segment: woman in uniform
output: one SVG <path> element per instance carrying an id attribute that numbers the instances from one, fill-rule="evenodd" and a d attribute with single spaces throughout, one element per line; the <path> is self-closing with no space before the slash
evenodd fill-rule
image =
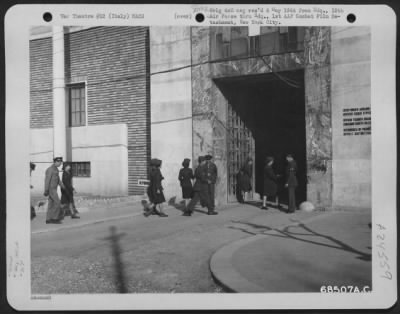
<path id="1" fill-rule="evenodd" d="M 167 217 L 168 215 L 164 213 L 162 207 L 162 203 L 166 201 L 163 192 L 163 188 L 161 182 L 164 178 L 161 173 L 161 167 L 162 161 L 158 159 L 152 159 L 150 163 L 150 183 L 148 189 L 148 193 L 149 199 L 152 204 L 149 210 L 144 213 L 146 217 L 154 213 L 162 217 Z"/>
<path id="2" fill-rule="evenodd" d="M 241 193 L 241 199 L 244 202 L 248 201 L 248 194 L 252 189 L 252 183 L 253 163 L 252 158 L 248 158 L 241 168 L 239 174 L 239 182 Z"/>
<path id="3" fill-rule="evenodd" d="M 274 162 L 274 158 L 272 157 L 267 157 L 265 162 L 264 173 L 264 183 L 263 200 L 263 204 L 261 208 L 262 209 L 268 209 L 267 206 L 267 202 L 268 198 L 274 198 L 276 201 L 277 187 L 277 183 L 278 177 L 274 172 L 272 166 Z M 278 208 L 279 206 L 279 199 L 278 201 Z"/>
<path id="4" fill-rule="evenodd" d="M 72 185 L 72 177 L 71 166 L 69 163 L 65 162 L 63 165 L 63 169 L 62 180 L 63 185 L 61 190 L 62 194 L 61 199 L 61 206 L 64 210 L 64 216 L 71 216 L 71 218 L 81 218 L 78 216 L 78 212 L 75 206 L 74 200 L 74 196 L 73 195 L 75 191 L 74 187 Z"/>
<path id="5" fill-rule="evenodd" d="M 178 177 L 182 190 L 182 198 L 184 199 L 185 203 L 185 209 L 193 195 L 193 192 L 192 179 L 194 179 L 193 170 L 189 167 L 190 163 L 190 159 L 187 158 L 186 157 L 182 163 L 183 168 L 180 169 Z"/>

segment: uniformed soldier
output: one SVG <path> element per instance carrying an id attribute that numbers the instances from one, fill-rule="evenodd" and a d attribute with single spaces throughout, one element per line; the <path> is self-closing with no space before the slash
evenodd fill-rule
<path id="1" fill-rule="evenodd" d="M 63 185 L 60 179 L 58 167 L 62 164 L 62 157 L 57 157 L 53 159 L 53 165 L 48 168 L 45 173 L 45 181 L 44 196 L 48 196 L 48 206 L 46 220 L 47 224 L 51 223 L 60 224 L 62 219 L 61 203 L 57 191 L 59 184 L 63 189 Z"/>
<path id="2" fill-rule="evenodd" d="M 206 161 L 204 156 L 198 156 L 198 166 L 195 171 L 194 178 L 195 176 L 195 182 L 193 186 L 193 190 L 194 194 L 188 205 L 185 210 L 183 216 L 191 216 L 193 212 L 195 205 L 200 201 L 202 205 L 209 207 L 209 203 L 207 191 L 207 175 L 206 171 L 205 166 Z"/>
<path id="3" fill-rule="evenodd" d="M 206 160 L 206 164 L 207 182 L 207 193 L 209 202 L 208 213 L 210 215 L 215 215 L 219 214 L 215 211 L 215 185 L 217 178 L 217 166 L 212 162 L 212 158 L 213 158 L 211 154 L 209 154 L 205 156 Z"/>
<path id="4" fill-rule="evenodd" d="M 286 182 L 285 187 L 289 188 L 288 189 L 289 202 L 288 207 L 288 213 L 294 213 L 296 209 L 296 207 L 295 190 L 298 184 L 297 178 L 296 176 L 297 168 L 297 164 L 292 155 L 288 154 L 286 158 L 288 163 L 287 167 L 286 168 Z"/>

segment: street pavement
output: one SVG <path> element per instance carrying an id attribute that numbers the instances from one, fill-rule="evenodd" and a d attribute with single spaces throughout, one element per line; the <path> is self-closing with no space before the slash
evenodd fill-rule
<path id="1" fill-rule="evenodd" d="M 235 243 L 239 243 L 237 250 L 227 252 L 234 258 L 225 267 L 233 269 L 233 273 L 244 278 L 245 282 L 264 289 L 263 283 L 269 275 L 275 275 L 274 280 L 279 277 L 275 273 L 278 268 L 293 273 L 299 272 L 296 276 L 296 287 L 308 289 L 308 278 L 313 278 L 313 290 L 319 274 L 302 276 L 304 260 L 287 253 L 298 247 L 310 253 L 309 260 L 318 262 L 322 247 L 325 263 L 336 265 L 336 272 L 344 267 L 348 268 L 358 265 L 350 262 L 340 263 L 341 257 L 351 253 L 343 249 L 338 249 L 329 244 L 332 239 L 324 238 L 328 245 L 324 246 L 289 238 L 280 239 L 264 232 L 276 232 L 283 229 L 287 234 L 286 226 L 311 221 L 303 224 L 316 232 L 338 240 L 352 248 L 367 253 L 364 257 L 368 258 L 368 251 L 362 245 L 370 245 L 371 238 L 369 230 L 364 230 L 365 217 L 360 221 L 353 212 L 334 213 L 318 212 L 307 213 L 298 211 L 294 214 L 289 215 L 277 209 L 261 210 L 257 204 L 236 204 L 220 207 L 218 216 L 208 216 L 204 209 L 198 208 L 192 217 L 182 216 L 182 204 L 171 204 L 165 207 L 169 217 L 163 218 L 157 216 L 143 217 L 143 205 L 138 201 L 100 208 L 93 208 L 81 213 L 81 219 L 71 219 L 67 217 L 61 225 L 45 225 L 45 213 L 40 213 L 32 222 L 32 293 L 107 293 L 164 292 L 168 293 L 242 291 L 228 282 L 213 269 L 213 262 L 218 254 L 225 251 Z M 342 226 L 351 216 L 355 224 L 359 223 L 365 233 L 356 232 L 361 241 L 359 245 L 354 245 L 352 231 Z M 370 262 L 362 261 L 369 265 L 356 272 L 366 283 L 370 278 Z M 289 291 L 292 287 L 289 281 L 276 288 Z M 256 272 L 244 273 L 243 268 L 254 269 L 258 267 L 262 274 Z M 332 233 L 336 226 L 341 238 Z M 265 265 L 269 265 L 270 272 L 265 272 Z M 248 241 L 249 246 L 243 244 L 239 241 Z M 307 237 L 304 235 L 290 235 L 294 237 Z M 333 221 L 331 217 L 343 217 Z M 274 290 L 273 285 L 266 288 Z M 268 245 L 274 241 L 283 241 Z"/>

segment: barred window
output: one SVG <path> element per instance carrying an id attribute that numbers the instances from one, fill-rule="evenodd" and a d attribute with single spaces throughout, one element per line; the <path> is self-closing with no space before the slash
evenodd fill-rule
<path id="1" fill-rule="evenodd" d="M 68 86 L 68 96 L 69 126 L 72 127 L 78 126 L 82 126 L 86 125 L 86 107 L 85 84 L 73 84 Z"/>
<path id="2" fill-rule="evenodd" d="M 74 177 L 90 177 L 91 175 L 91 167 L 90 162 L 72 162 L 71 165 L 72 169 L 72 173 Z"/>

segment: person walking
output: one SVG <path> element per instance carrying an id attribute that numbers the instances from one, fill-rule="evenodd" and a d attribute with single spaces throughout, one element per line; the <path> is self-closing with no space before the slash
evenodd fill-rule
<path id="1" fill-rule="evenodd" d="M 80 217 L 76 208 L 74 201 L 74 193 L 76 192 L 72 184 L 72 177 L 73 177 L 72 173 L 71 164 L 66 162 L 63 165 L 63 170 L 62 179 L 63 187 L 61 191 L 62 192 L 61 201 L 61 206 L 63 209 L 63 216 L 71 216 L 71 219 L 79 219 Z"/>
<path id="2" fill-rule="evenodd" d="M 31 220 L 33 220 L 36 216 L 35 208 L 34 208 L 31 203 L 30 208 L 31 216 Z M 30 163 L 30 177 L 32 173 L 32 171 L 34 171 L 36 167 L 36 164 L 35 164 L 31 162 Z M 30 188 L 33 189 L 33 187 L 30 183 Z"/>
<path id="3" fill-rule="evenodd" d="M 263 204 L 261 208 L 267 210 L 267 202 L 268 198 L 275 198 L 278 208 L 280 207 L 279 203 L 279 199 L 277 196 L 278 185 L 277 187 L 278 176 L 276 175 L 275 174 L 272 166 L 274 162 L 274 158 L 272 157 L 267 157 L 265 161 L 264 174 L 264 179 L 263 200 Z"/>
<path id="4" fill-rule="evenodd" d="M 288 154 L 286 157 L 286 159 L 288 163 L 286 169 L 286 182 L 285 187 L 289 188 L 288 189 L 288 193 L 289 199 L 288 209 L 287 213 L 294 213 L 296 209 L 296 205 L 295 192 L 296 188 L 298 185 L 297 177 L 296 176 L 297 168 L 297 164 L 292 155 Z"/>
<path id="5" fill-rule="evenodd" d="M 163 212 L 162 205 L 165 201 L 165 198 L 163 192 L 162 181 L 164 178 L 161 173 L 161 169 L 162 161 L 158 159 L 154 159 L 151 161 L 150 174 L 150 182 L 148 192 L 149 199 L 152 204 L 149 210 L 145 214 L 146 217 L 154 213 L 162 217 L 168 217 L 168 215 Z"/>
<path id="6" fill-rule="evenodd" d="M 193 212 L 194 208 L 199 201 L 203 205 L 209 208 L 209 204 L 207 186 L 207 175 L 205 167 L 206 165 L 206 161 L 204 156 L 198 156 L 198 165 L 195 171 L 194 178 L 195 176 L 195 182 L 193 188 L 193 196 L 189 203 L 186 207 L 185 211 L 182 216 L 191 216 Z"/>
<path id="7" fill-rule="evenodd" d="M 184 199 L 185 203 L 185 209 L 193 195 L 193 191 L 192 180 L 194 177 L 193 170 L 189 167 L 190 163 L 190 159 L 187 158 L 186 157 L 182 163 L 183 168 L 180 169 L 178 177 L 182 190 L 182 198 Z"/>
<path id="8" fill-rule="evenodd" d="M 253 160 L 249 157 L 243 165 L 240 170 L 239 175 L 239 181 L 241 197 L 240 199 L 244 202 L 248 201 L 248 195 L 252 188 L 253 165 Z"/>
<path id="9" fill-rule="evenodd" d="M 215 185 L 217 178 L 218 173 L 217 171 L 217 167 L 212 160 L 212 156 L 213 155 L 209 154 L 205 156 L 206 162 L 205 169 L 206 167 L 207 179 L 207 193 L 209 204 L 208 216 L 209 215 L 215 215 L 219 214 L 215 211 Z"/>
<path id="10" fill-rule="evenodd" d="M 46 223 L 60 224 L 62 218 L 61 205 L 59 197 L 57 191 L 58 186 L 64 187 L 60 179 L 58 167 L 62 164 L 62 157 L 55 157 L 53 160 L 53 165 L 46 169 L 45 176 L 45 181 L 44 196 L 48 197 L 48 207 L 46 217 Z"/>

